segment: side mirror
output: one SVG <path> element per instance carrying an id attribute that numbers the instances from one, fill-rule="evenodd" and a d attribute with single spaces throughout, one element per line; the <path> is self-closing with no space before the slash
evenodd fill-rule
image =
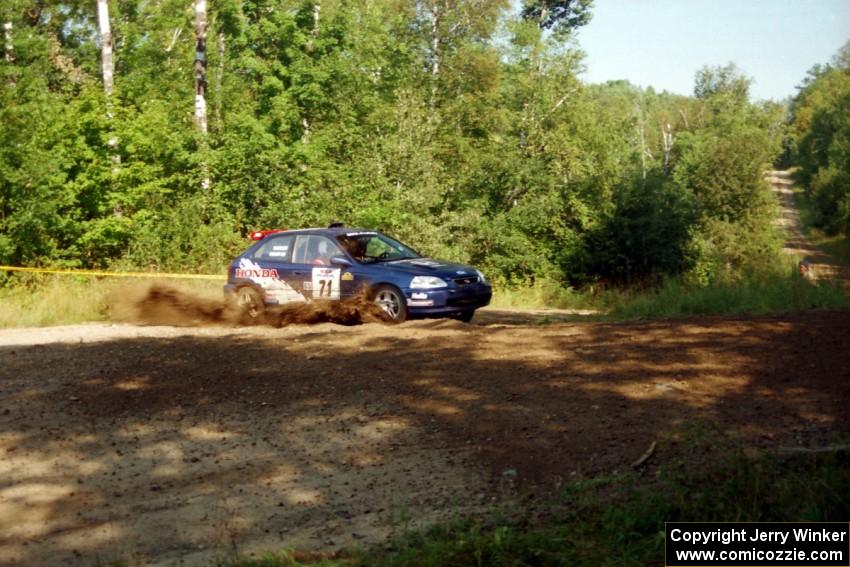
<path id="1" fill-rule="evenodd" d="M 330 262 L 332 265 L 339 266 L 345 268 L 351 267 L 352 263 L 344 257 L 340 256 L 335 256 L 330 258 Z"/>

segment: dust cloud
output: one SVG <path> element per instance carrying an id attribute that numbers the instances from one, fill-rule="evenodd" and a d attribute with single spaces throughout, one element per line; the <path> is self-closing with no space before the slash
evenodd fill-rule
<path id="1" fill-rule="evenodd" d="M 252 317 L 231 298 L 216 297 L 206 293 L 183 290 L 164 284 L 157 283 L 141 288 L 130 290 L 121 297 L 113 298 L 110 304 L 110 316 L 113 321 L 149 325 L 194 326 L 208 326 L 212 325 L 235 326 L 263 325 L 277 327 L 300 324 L 305 325 L 328 323 L 347 325 L 388 321 L 387 315 L 364 292 L 350 300 L 334 301 L 323 300 L 277 306 L 267 306 L 264 312 L 257 317 Z"/>

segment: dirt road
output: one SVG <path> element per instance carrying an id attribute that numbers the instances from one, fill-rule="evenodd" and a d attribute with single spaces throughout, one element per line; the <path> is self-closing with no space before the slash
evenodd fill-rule
<path id="1" fill-rule="evenodd" d="M 476 326 L 452 321 L 418 321 L 393 327 L 374 323 L 350 328 L 329 324 L 280 328 L 190 328 L 95 325 L 0 331 L 0 564 L 91 565 L 96 559 L 133 558 L 144 564 L 201 564 L 232 553 L 287 548 L 330 550 L 378 542 L 391 532 L 516 497 L 520 486 L 542 497 L 568 480 L 625 469 L 654 441 L 659 444 L 644 473 L 685 460 L 714 458 L 730 445 L 761 448 L 825 445 L 850 433 L 850 315 L 846 312 L 810 312 L 779 317 L 702 319 L 628 324 L 570 323 L 538 325 L 484 311 Z"/>
<path id="2" fill-rule="evenodd" d="M 850 267 L 842 265 L 837 259 L 816 247 L 805 237 L 794 200 L 794 183 L 789 172 L 780 170 L 769 171 L 768 178 L 777 197 L 780 207 L 780 216 L 777 222 L 785 230 L 788 237 L 783 248 L 784 252 L 799 258 L 808 264 L 809 274 L 813 279 L 834 280 L 843 282 L 846 288 L 850 291 Z"/>
<path id="3" fill-rule="evenodd" d="M 375 543 L 400 530 L 504 503 L 532 507 L 568 481 L 628 469 L 654 442 L 657 448 L 641 471 L 650 476 L 659 468 L 726 458 L 731 448 L 819 447 L 846 440 L 850 433 L 850 311 L 815 311 L 771 317 L 705 318 L 623 324 L 589 323 L 570 313 L 486 309 L 469 325 L 454 321 L 414 321 L 399 325 L 244 327 L 217 325 L 192 328 L 97 324 L 49 328 L 0 330 L 0 565 L 87 565 L 114 559 L 154 565 L 203 565 L 234 554 L 286 549 L 331 551 Z M 788 250 L 808 256 L 820 277 L 844 272 L 800 236 L 786 175 L 775 174 L 772 181 L 784 204 L 782 222 L 790 232 Z M 202 302 L 191 306 L 191 317 L 219 321 L 221 310 Z"/>

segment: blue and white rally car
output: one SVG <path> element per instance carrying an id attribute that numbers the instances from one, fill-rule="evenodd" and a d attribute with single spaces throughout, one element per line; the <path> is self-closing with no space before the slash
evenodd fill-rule
<path id="1" fill-rule="evenodd" d="M 470 266 L 425 258 L 409 247 L 377 231 L 347 228 L 337 222 L 324 229 L 278 230 L 256 231 L 251 236 L 256 242 L 230 263 L 225 293 L 235 295 L 238 302 L 252 317 L 258 317 L 266 306 L 316 300 L 339 300 L 354 297 L 365 291 L 386 313 L 392 321 L 399 322 L 413 316 L 436 317 L 453 317 L 466 322 L 471 320 L 476 309 L 488 305 L 492 295 L 492 287 L 480 271 Z"/>

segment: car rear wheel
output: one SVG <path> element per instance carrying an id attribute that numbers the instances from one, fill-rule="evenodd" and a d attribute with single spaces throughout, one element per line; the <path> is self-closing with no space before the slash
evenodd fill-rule
<path id="1" fill-rule="evenodd" d="M 405 321 L 407 317 L 407 309 L 406 302 L 401 292 L 396 287 L 384 285 L 377 288 L 374 294 L 374 301 L 376 305 L 380 307 L 391 321 L 396 323 Z"/>
<path id="2" fill-rule="evenodd" d="M 265 306 L 261 294 L 255 289 L 251 287 L 242 287 L 237 290 L 236 298 L 237 304 L 241 311 L 253 321 L 258 320 L 264 312 Z"/>

